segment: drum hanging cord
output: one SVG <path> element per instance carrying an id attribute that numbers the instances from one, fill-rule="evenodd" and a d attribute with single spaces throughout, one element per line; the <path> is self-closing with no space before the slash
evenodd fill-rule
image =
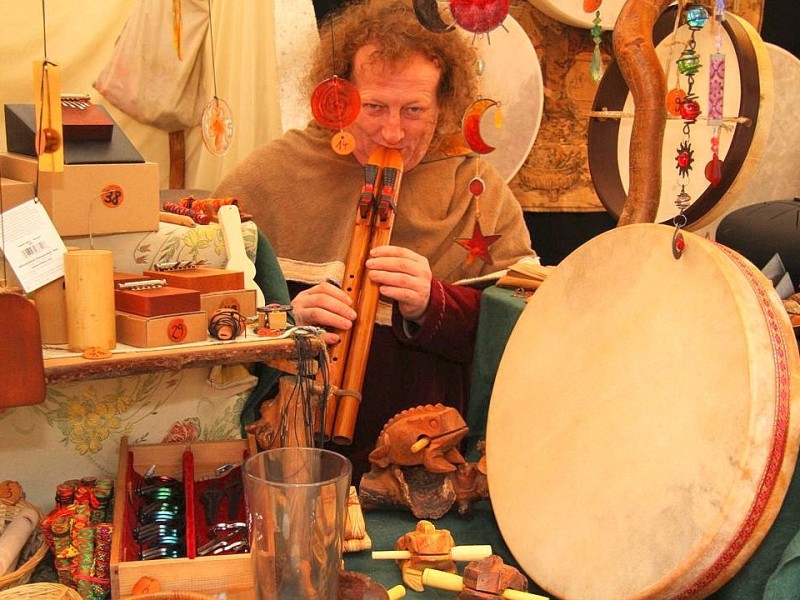
<path id="1" fill-rule="evenodd" d="M 330 392 L 327 349 L 324 343 L 320 344 L 320 350 L 315 352 L 311 337 L 319 334 L 315 328 L 298 328 L 290 336 L 296 343 L 297 359 L 297 370 L 289 400 L 282 408 L 280 420 L 280 440 L 282 445 L 289 445 L 291 435 L 296 436 L 295 443 L 302 439 L 314 440 L 315 399 L 319 398 L 321 415 L 325 413 L 327 399 Z M 292 432 L 291 424 L 298 422 L 293 418 L 298 410 L 301 412 L 303 432 Z M 322 446 L 322 436 L 317 436 Z"/>

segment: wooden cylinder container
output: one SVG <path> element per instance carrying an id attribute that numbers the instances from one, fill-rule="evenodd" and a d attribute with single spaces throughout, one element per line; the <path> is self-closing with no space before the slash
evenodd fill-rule
<path id="1" fill-rule="evenodd" d="M 111 251 L 101 250 L 73 250 L 66 253 L 64 257 L 68 348 L 72 351 L 81 351 L 94 347 L 110 350 L 116 346 L 116 340 L 113 275 L 113 257 Z"/>

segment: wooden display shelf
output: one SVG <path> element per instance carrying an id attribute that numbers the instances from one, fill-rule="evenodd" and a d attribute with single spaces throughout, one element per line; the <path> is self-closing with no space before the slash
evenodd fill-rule
<path id="1" fill-rule="evenodd" d="M 177 346 L 144 351 L 114 352 L 110 358 L 98 359 L 88 359 L 77 356 L 44 359 L 45 384 L 63 383 L 83 380 L 111 378 L 138 374 L 161 370 L 179 370 L 184 368 L 243 363 L 263 362 L 279 370 L 289 373 L 296 372 L 297 349 L 295 340 L 289 338 L 271 339 L 255 338 L 251 341 L 241 341 L 186 347 Z M 311 342 L 313 351 L 320 352 L 323 343 L 320 338 L 312 337 Z"/>

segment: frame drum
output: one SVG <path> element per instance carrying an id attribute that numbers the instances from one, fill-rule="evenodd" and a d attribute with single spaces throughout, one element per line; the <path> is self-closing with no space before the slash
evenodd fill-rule
<path id="1" fill-rule="evenodd" d="M 500 363 L 488 413 L 486 458 L 490 496 L 501 533 L 518 563 L 538 585 L 564 600 L 691 599 L 705 597 L 730 579 L 755 550 L 776 518 L 792 476 L 798 449 L 800 355 L 787 314 L 767 279 L 739 254 L 685 231 L 685 250 L 678 260 L 672 256 L 672 227 L 649 223 L 619 227 L 591 239 L 562 261 L 531 298 L 513 330 Z"/>
<path id="2" fill-rule="evenodd" d="M 583 8 L 583 2 L 579 0 L 529 0 L 530 4 L 548 16 L 558 21 L 574 27 L 590 29 L 594 26 L 593 21 L 596 11 L 586 12 Z M 626 0 L 604 0 L 599 8 L 601 19 L 600 25 L 603 30 L 612 30 L 619 14 Z"/>
<path id="3" fill-rule="evenodd" d="M 746 187 L 747 181 L 762 160 L 770 160 L 763 156 L 772 118 L 774 102 L 772 71 L 769 52 L 757 32 L 743 19 L 729 13 L 723 24 L 722 51 L 725 55 L 723 118 L 738 117 L 749 119 L 748 123 L 727 122 L 731 129 L 721 128 L 719 155 L 723 162 L 721 181 L 713 187 L 704 176 L 705 165 L 712 159 L 711 140 L 712 127 L 707 124 L 709 57 L 714 51 L 714 36 L 710 23 L 696 34 L 697 47 L 703 66 L 695 77 L 693 89 L 703 112 L 689 130 L 694 162 L 687 178 L 679 178 L 676 163 L 677 150 L 684 138 L 682 118 L 668 118 L 662 143 L 661 194 L 656 222 L 668 223 L 679 213 L 674 201 L 684 183 L 693 201 L 684 213 L 688 220 L 687 229 L 694 230 L 708 224 L 725 212 Z M 601 202 L 614 217 L 619 217 L 625 202 L 629 181 L 630 142 L 633 118 L 591 118 L 588 132 L 588 161 L 593 184 Z M 615 60 L 607 68 L 596 93 L 593 109 L 634 113 L 632 97 Z M 653 35 L 656 52 L 667 76 L 667 89 L 676 88 L 677 68 L 673 62 L 680 56 L 680 48 L 671 44 L 677 9 L 672 5 L 657 19 Z M 677 40 L 689 40 L 688 26 L 683 25 L 677 29 Z M 686 90 L 686 77 L 680 77 L 681 88 Z"/>
<path id="4" fill-rule="evenodd" d="M 508 15 L 501 26 L 487 34 L 477 36 L 467 32 L 463 32 L 474 45 L 478 55 L 484 62 L 484 71 L 480 78 L 480 96 L 497 101 L 500 106 L 490 108 L 484 115 L 481 125 L 481 136 L 495 150 L 483 156 L 485 160 L 493 165 L 507 182 L 511 181 L 528 157 L 538 134 L 544 109 L 544 84 L 540 63 L 531 39 L 522 27 L 512 16 Z M 491 123 L 499 107 L 502 117 L 502 126 L 494 127 Z"/>

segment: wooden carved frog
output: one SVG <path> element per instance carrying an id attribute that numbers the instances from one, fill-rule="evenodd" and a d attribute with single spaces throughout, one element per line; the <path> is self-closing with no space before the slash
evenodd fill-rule
<path id="1" fill-rule="evenodd" d="M 456 465 L 463 464 L 465 460 L 459 451 L 458 446 L 468 431 L 465 421 L 456 409 L 439 404 L 414 407 L 400 412 L 388 421 L 379 435 L 375 448 L 369 456 L 370 463 L 385 469 L 388 465 L 407 466 L 422 465 L 432 473 L 448 473 L 456 470 Z"/>
<path id="2" fill-rule="evenodd" d="M 413 590 L 420 592 L 425 591 L 422 582 L 422 573 L 424 569 L 431 568 L 456 574 L 456 565 L 450 555 L 451 549 L 456 545 L 449 530 L 443 529 L 438 530 L 430 521 L 422 520 L 417 523 L 415 530 L 402 535 L 396 542 L 396 550 L 407 550 L 410 554 L 410 558 L 398 560 L 404 583 Z"/>

